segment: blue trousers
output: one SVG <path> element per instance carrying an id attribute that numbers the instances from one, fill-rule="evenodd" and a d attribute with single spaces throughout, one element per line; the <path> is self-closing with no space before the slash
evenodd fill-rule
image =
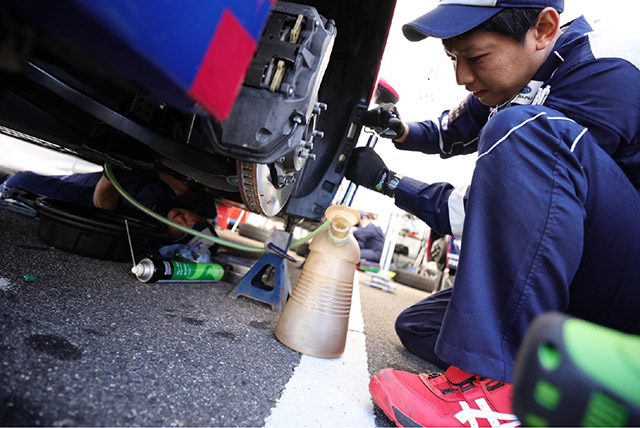
<path id="1" fill-rule="evenodd" d="M 531 322 L 537 315 L 549 311 L 560 311 L 622 331 L 640 335 L 640 195 L 610 156 L 601 149 L 585 128 L 556 111 L 540 106 L 506 108 L 490 119 L 479 137 L 478 158 L 468 196 L 461 251 L 454 287 L 435 294 L 404 311 L 396 321 L 396 330 L 403 344 L 411 351 L 443 367 L 454 365 L 468 372 L 498 380 L 510 381 L 519 345 Z"/>
<path id="2" fill-rule="evenodd" d="M 68 175 L 58 175 L 52 176 L 42 175 L 29 171 L 20 171 L 6 180 L 2 185 L 1 190 L 8 190 L 15 187 L 20 187 L 50 198 L 87 205 L 93 205 L 93 195 L 95 187 L 102 175 L 102 172 L 86 173 L 79 173 Z"/>
<path id="3" fill-rule="evenodd" d="M 195 211 L 209 218 L 215 218 L 217 214 L 215 203 L 211 196 L 199 190 L 191 189 L 179 196 L 167 185 L 157 178 L 152 178 L 143 174 L 123 173 L 118 179 L 123 188 L 138 201 L 147 207 L 151 208 L 164 215 L 172 209 L 178 207 Z M 0 184 L 0 193 L 15 187 L 20 187 L 45 196 L 52 198 L 85 205 L 93 206 L 93 195 L 95 188 L 103 173 L 99 172 L 65 175 L 47 176 L 28 171 L 21 171 L 10 177 L 4 182 Z M 147 216 L 124 200 L 118 206 L 116 211 L 121 214 L 148 220 Z"/>
<path id="4" fill-rule="evenodd" d="M 363 259 L 367 261 L 375 263 L 379 263 L 380 261 L 381 255 L 380 251 L 365 248 L 360 250 L 360 255 L 361 259 Z"/>

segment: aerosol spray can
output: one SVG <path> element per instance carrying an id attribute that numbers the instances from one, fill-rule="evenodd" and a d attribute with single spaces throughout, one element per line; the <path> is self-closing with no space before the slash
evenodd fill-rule
<path id="1" fill-rule="evenodd" d="M 144 258 L 136 265 L 131 270 L 141 282 L 172 281 L 219 281 L 224 276 L 224 271 L 221 265 L 214 263 L 199 263 L 188 261 L 167 260 Z"/>

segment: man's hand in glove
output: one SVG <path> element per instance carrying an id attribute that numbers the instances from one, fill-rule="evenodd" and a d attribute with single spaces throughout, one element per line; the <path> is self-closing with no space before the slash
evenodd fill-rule
<path id="1" fill-rule="evenodd" d="M 376 152 L 371 147 L 360 147 L 353 150 L 346 167 L 346 178 L 354 183 L 379 192 L 389 196 L 394 196 L 395 190 L 399 182 L 402 177 L 391 171 L 389 171 L 384 162 Z"/>
<path id="2" fill-rule="evenodd" d="M 386 103 L 366 112 L 363 118 L 363 124 L 368 127 L 374 129 L 381 137 L 397 140 L 401 138 L 405 133 L 405 125 L 400 118 L 397 108 L 392 103 Z"/>

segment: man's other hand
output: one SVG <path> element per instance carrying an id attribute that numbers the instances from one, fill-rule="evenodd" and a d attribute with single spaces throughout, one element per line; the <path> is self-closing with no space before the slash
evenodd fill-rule
<path id="1" fill-rule="evenodd" d="M 389 171 L 384 162 L 376 152 L 371 147 L 360 147 L 353 150 L 346 167 L 346 178 L 354 183 L 367 188 L 384 194 L 388 196 L 393 196 L 400 177 L 393 172 Z"/>

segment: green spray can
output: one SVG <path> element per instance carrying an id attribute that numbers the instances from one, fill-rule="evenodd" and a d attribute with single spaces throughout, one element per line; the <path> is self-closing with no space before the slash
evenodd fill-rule
<path id="1" fill-rule="evenodd" d="M 144 258 L 136 265 L 131 270 L 141 282 L 174 281 L 217 281 L 221 280 L 224 274 L 224 270 L 221 265 L 214 263 L 200 263 L 188 261 L 167 260 Z"/>

